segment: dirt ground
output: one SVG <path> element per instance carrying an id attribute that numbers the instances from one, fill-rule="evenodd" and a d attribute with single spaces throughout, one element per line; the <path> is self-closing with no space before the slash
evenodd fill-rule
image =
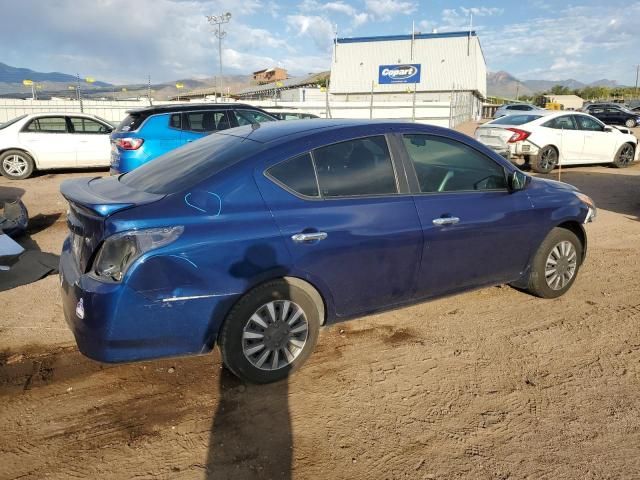
<path id="1" fill-rule="evenodd" d="M 576 185 L 595 200 L 599 208 L 597 222 L 588 225 L 589 255 L 572 290 L 561 299 L 541 300 L 507 287 L 489 288 L 328 327 L 322 331 L 317 349 L 307 364 L 287 382 L 266 386 L 244 385 L 221 369 L 219 354 L 121 365 L 102 365 L 80 356 L 64 321 L 56 276 L 0 294 L 0 479 L 136 478 L 215 479 L 455 479 L 601 479 L 640 478 L 640 164 L 624 170 L 599 166 L 562 169 L 562 180 Z M 22 189 L 33 222 L 25 244 L 58 253 L 65 234 L 65 203 L 57 191 L 62 180 L 89 174 L 56 172 L 15 183 L 0 178 L 0 185 Z"/>

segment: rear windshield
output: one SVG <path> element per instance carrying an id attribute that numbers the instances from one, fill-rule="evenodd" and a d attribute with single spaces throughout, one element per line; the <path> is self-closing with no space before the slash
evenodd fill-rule
<path id="1" fill-rule="evenodd" d="M 5 128 L 17 122 L 26 117 L 26 115 L 22 115 L 22 116 L 17 117 L 10 120 L 4 123 L 0 123 L 0 130 Z"/>
<path id="2" fill-rule="evenodd" d="M 126 116 L 124 120 L 116 127 L 116 132 L 126 132 L 133 131 L 137 130 L 147 117 L 148 116 L 138 113 L 131 113 Z"/>
<path id="3" fill-rule="evenodd" d="M 257 152 L 263 148 L 263 144 L 247 138 L 218 133 L 214 133 L 200 140 L 169 152 L 119 178 L 122 183 L 137 190 L 160 194 L 170 194 L 186 190 L 199 182 L 244 159 Z"/>
<path id="4" fill-rule="evenodd" d="M 512 125 L 520 125 L 525 124 L 538 119 L 541 118 L 541 115 L 535 115 L 530 114 L 526 115 L 510 115 L 502 117 L 491 122 L 491 124 Z"/>

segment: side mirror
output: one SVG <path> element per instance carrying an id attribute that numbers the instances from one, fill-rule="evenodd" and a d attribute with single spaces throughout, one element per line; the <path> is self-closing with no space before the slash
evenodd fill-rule
<path id="1" fill-rule="evenodd" d="M 611 132 L 613 131 L 613 127 L 606 125 L 603 130 L 605 132 Z"/>
<path id="2" fill-rule="evenodd" d="M 510 193 L 512 193 L 523 190 L 526 186 L 529 177 L 520 170 L 516 170 L 507 174 L 507 186 Z"/>

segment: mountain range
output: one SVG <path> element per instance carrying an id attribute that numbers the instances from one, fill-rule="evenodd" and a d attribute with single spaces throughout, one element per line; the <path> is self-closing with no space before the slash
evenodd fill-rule
<path id="1" fill-rule="evenodd" d="M 614 80 L 603 79 L 588 83 L 584 83 L 575 79 L 555 80 L 520 80 L 507 72 L 502 71 L 487 73 L 487 91 L 489 96 L 494 96 L 512 98 L 525 95 L 528 96 L 550 90 L 554 85 L 560 85 L 572 89 L 580 89 L 589 86 L 602 86 L 611 88 L 621 86 Z"/>
<path id="2" fill-rule="evenodd" d="M 77 84 L 77 76 L 58 72 L 38 72 L 30 69 L 13 67 L 0 62 L 0 96 L 30 96 L 31 88 L 22 84 L 23 80 L 28 79 L 38 84 L 39 96 L 44 97 L 57 94 L 69 95 L 69 87 Z M 511 98 L 525 95 L 529 96 L 539 92 L 547 91 L 556 85 L 562 85 L 574 90 L 588 86 L 599 86 L 614 87 L 619 86 L 616 81 L 604 79 L 589 83 L 584 83 L 574 79 L 569 79 L 553 81 L 545 80 L 520 80 L 509 73 L 504 71 L 487 73 L 487 87 L 488 95 Z M 92 97 L 104 97 L 143 96 L 147 94 L 147 84 L 113 85 L 107 82 L 97 80 L 92 83 L 81 82 L 83 94 Z M 183 83 L 185 92 L 197 88 L 213 87 L 216 80 L 212 77 L 203 79 L 186 79 L 156 84 L 152 84 L 153 96 L 158 99 L 165 99 L 176 95 L 181 92 L 176 89 L 176 83 Z M 224 85 L 234 90 L 249 86 L 251 77 L 248 75 L 229 75 L 224 77 Z"/>

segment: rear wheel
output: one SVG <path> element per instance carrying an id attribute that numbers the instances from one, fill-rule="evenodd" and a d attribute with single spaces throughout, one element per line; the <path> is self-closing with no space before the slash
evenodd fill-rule
<path id="1" fill-rule="evenodd" d="M 545 174 L 551 172 L 556 166 L 558 164 L 559 156 L 557 149 L 554 147 L 549 145 L 542 148 L 536 157 L 533 157 L 531 164 L 532 169 L 536 172 Z"/>
<path id="2" fill-rule="evenodd" d="M 8 150 L 0 155 L 0 173 L 7 178 L 14 180 L 19 180 L 27 178 L 33 173 L 34 167 L 33 159 L 26 152 L 19 150 Z"/>
<path id="3" fill-rule="evenodd" d="M 613 165 L 618 168 L 624 168 L 628 166 L 633 162 L 635 155 L 635 149 L 633 145 L 628 143 L 621 146 L 614 158 Z"/>
<path id="4" fill-rule="evenodd" d="M 251 383 L 269 383 L 284 379 L 292 372 L 299 368 L 311 354 L 317 341 L 322 307 L 317 304 L 318 299 L 299 286 L 283 279 L 269 282 L 256 288 L 245 295 L 233 308 L 225 320 L 220 333 L 218 341 L 225 366 L 238 377 Z"/>
<path id="5" fill-rule="evenodd" d="M 635 127 L 637 123 L 634 119 L 630 118 L 625 121 L 625 126 L 629 128 L 633 128 Z"/>
<path id="6" fill-rule="evenodd" d="M 571 287 L 578 273 L 581 264 L 583 249 L 581 242 L 574 233 L 566 229 L 557 227 L 552 230 L 541 244 L 533 260 L 527 290 L 534 295 L 544 298 L 556 298 L 567 292 Z"/>

